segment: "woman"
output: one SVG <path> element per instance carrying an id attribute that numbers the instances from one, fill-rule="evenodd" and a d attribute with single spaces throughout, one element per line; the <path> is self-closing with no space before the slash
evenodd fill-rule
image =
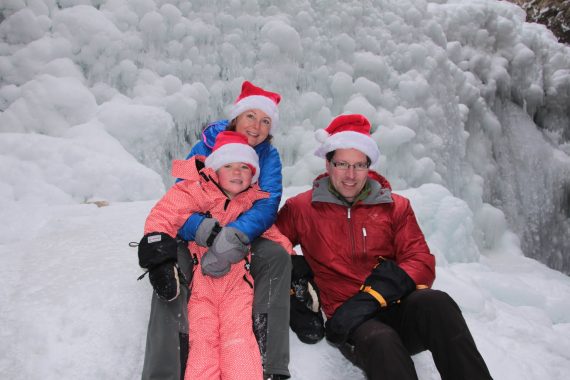
<path id="1" fill-rule="evenodd" d="M 188 314 L 191 320 L 189 354 L 185 378 L 189 380 L 262 379 L 262 368 L 259 349 L 251 327 L 251 319 L 253 295 L 252 282 L 247 265 L 249 252 L 245 251 L 225 261 L 224 275 L 217 277 L 206 275 L 207 249 L 196 242 L 190 242 L 189 248 L 199 261 L 203 270 L 194 272 L 190 299 L 188 305 Z M 256 183 L 260 172 L 258 157 L 244 135 L 236 132 L 225 131 L 218 134 L 213 151 L 207 158 L 197 155 L 188 160 L 177 160 L 173 162 L 173 175 L 184 180 L 172 187 L 152 209 L 145 223 L 145 238 L 153 243 L 148 244 L 147 255 L 152 261 L 166 249 L 170 249 L 172 258 L 177 255 L 174 237 L 190 213 L 198 212 L 207 213 L 225 225 L 250 208 L 256 200 L 266 198 L 270 195 L 260 190 Z M 273 224 L 262 236 L 281 245 L 288 253 L 293 251 L 290 243 Z M 163 294 L 163 288 L 154 286 L 157 294 Z M 174 272 L 173 263 L 168 263 L 169 268 Z"/>
<path id="2" fill-rule="evenodd" d="M 272 130 L 278 128 L 280 95 L 263 89 L 245 81 L 242 85 L 242 91 L 232 106 L 228 120 L 221 120 L 206 126 L 201 139 L 192 149 L 187 159 L 196 155 L 210 156 L 217 135 L 224 130 L 236 131 L 246 136 L 249 145 L 253 147 L 259 158 L 260 172 L 259 187 L 270 194 L 269 198 L 256 201 L 251 208 L 218 232 L 214 230 L 215 219 L 201 214 L 193 214 L 179 231 L 179 236 L 186 241 L 194 241 L 203 246 L 210 242 L 209 251 L 219 250 L 222 246 L 226 249 L 243 250 L 244 245 L 251 244 L 251 274 L 255 281 L 253 308 L 253 329 L 261 351 L 265 379 L 285 379 L 291 377 L 288 370 L 289 356 L 289 298 L 291 261 L 287 252 L 280 245 L 259 236 L 275 222 L 282 191 L 281 161 L 277 151 L 270 143 Z M 143 373 L 143 379 L 152 379 L 154 375 L 161 378 L 178 379 L 184 370 L 187 352 L 186 344 L 188 327 L 185 312 L 187 297 L 179 297 L 171 302 L 166 302 L 155 295 L 152 302 Z M 187 261 L 188 253 L 178 255 L 182 272 Z M 180 334 L 180 338 L 174 338 L 173 330 Z M 165 376 L 164 372 L 170 372 L 171 376 Z"/>

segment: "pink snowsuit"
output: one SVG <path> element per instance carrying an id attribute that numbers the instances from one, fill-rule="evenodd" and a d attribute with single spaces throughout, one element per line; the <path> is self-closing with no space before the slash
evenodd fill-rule
<path id="1" fill-rule="evenodd" d="M 189 331 L 189 352 L 185 375 L 185 380 L 222 380 L 262 379 L 262 367 L 260 353 L 252 328 L 253 280 L 245 266 L 245 260 L 233 265 L 228 274 L 220 278 L 215 278 L 203 275 L 200 269 L 194 271 L 188 313 L 190 322 Z M 208 211 L 224 226 L 234 220 L 243 212 L 251 207 L 256 200 L 269 197 L 268 193 L 262 192 L 256 183 L 230 200 L 217 186 L 217 174 L 210 168 L 203 168 L 198 173 L 196 161 L 204 162 L 204 156 L 196 156 L 188 160 L 177 160 L 173 162 L 172 175 L 183 180 L 175 184 L 152 209 L 146 221 L 144 233 L 163 232 L 173 237 L 191 214 L 197 212 L 204 213 Z M 291 242 L 273 225 L 261 236 L 279 243 L 289 252 L 293 252 Z M 189 242 L 189 251 L 201 260 L 207 249 L 193 242 Z"/>

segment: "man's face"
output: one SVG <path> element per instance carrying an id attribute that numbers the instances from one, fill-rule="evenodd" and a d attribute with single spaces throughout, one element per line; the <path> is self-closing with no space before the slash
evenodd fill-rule
<path id="1" fill-rule="evenodd" d="M 365 185 L 368 175 L 368 168 L 365 170 L 357 170 L 354 165 L 360 166 L 361 169 L 367 165 L 367 156 L 359 150 L 353 149 L 337 149 L 331 161 L 326 161 L 326 168 L 333 186 L 344 198 L 350 202 L 359 194 Z M 349 164 L 349 168 L 341 168 L 338 164 L 341 163 Z M 337 167 L 334 166 L 336 162 Z"/>

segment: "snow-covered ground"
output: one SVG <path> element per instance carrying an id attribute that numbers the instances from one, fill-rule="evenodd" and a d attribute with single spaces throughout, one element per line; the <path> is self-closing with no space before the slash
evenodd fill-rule
<path id="1" fill-rule="evenodd" d="M 148 280 L 138 281 L 136 250 L 127 243 L 140 240 L 147 212 L 170 184 L 170 159 L 185 156 L 203 122 L 222 117 L 224 109 L 236 96 L 244 78 L 282 94 L 280 129 L 273 134 L 284 164 L 284 199 L 305 189 L 324 166 L 312 153 L 317 143 L 312 134 L 342 112 L 359 112 L 370 118 L 382 157 L 374 168 L 388 177 L 397 192 L 409 197 L 437 262 L 436 288 L 449 292 L 458 302 L 495 379 L 566 379 L 570 370 L 570 277 L 522 255 L 522 251 L 569 272 L 570 195 L 570 48 L 559 44 L 542 26 L 524 23 L 524 12 L 510 3 L 487 0 L 460 1 L 384 0 L 356 1 L 150 0 L 3 0 L 0 4 L 0 258 L 0 377 L 4 379 L 135 379 L 140 376 L 151 290 Z M 360 379 L 364 376 L 324 341 L 309 347 L 291 336 L 291 369 L 294 379 Z M 429 353 L 414 356 L 420 379 L 439 379 Z"/>
<path id="2" fill-rule="evenodd" d="M 100 208 L 93 204 L 71 205 L 25 205 L 2 211 L 2 220 L 19 233 L 15 233 L 0 246 L 0 335 L 1 339 L 0 374 L 3 379 L 140 379 L 152 287 L 147 279 L 136 281 L 141 272 L 137 265 L 136 248 L 130 248 L 127 243 L 140 240 L 144 220 L 154 201 L 112 203 Z M 460 304 L 475 339 L 495 379 L 529 380 L 544 379 L 565 379 L 570 371 L 570 281 L 568 277 L 530 259 L 505 251 L 484 256 L 477 262 L 440 265 L 434 287 L 448 291 Z M 291 333 L 291 371 L 295 380 L 363 379 L 361 372 L 349 364 L 338 351 L 323 341 L 315 345 L 304 345 Z M 448 204 L 438 212 L 457 215 L 446 227 L 432 225 L 438 230 L 426 235 L 431 244 L 440 235 L 457 235 L 454 222 L 461 223 L 465 211 Z M 428 352 L 414 357 L 420 380 L 440 378 Z M 437 199 L 435 193 L 444 193 L 444 188 L 433 189 L 433 199 L 422 199 L 425 207 L 416 206 L 420 219 L 435 205 L 454 200 Z M 458 253 L 470 249 L 463 236 L 455 242 Z"/>

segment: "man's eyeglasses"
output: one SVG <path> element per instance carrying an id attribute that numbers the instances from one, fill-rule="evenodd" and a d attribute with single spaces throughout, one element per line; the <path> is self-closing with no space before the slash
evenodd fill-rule
<path id="1" fill-rule="evenodd" d="M 347 170 L 352 167 L 357 171 L 365 171 L 369 169 L 369 164 L 366 162 L 359 162 L 354 164 L 350 164 L 346 162 L 340 162 L 332 161 L 331 159 L 331 163 L 336 169 L 341 170 Z"/>

